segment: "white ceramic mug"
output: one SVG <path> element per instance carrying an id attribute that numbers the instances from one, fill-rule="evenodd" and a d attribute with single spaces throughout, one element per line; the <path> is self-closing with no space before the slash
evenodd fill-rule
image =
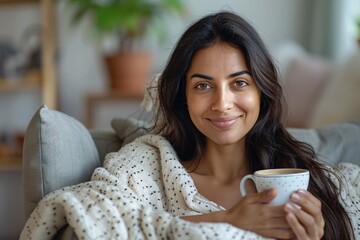
<path id="1" fill-rule="evenodd" d="M 243 197 L 246 195 L 246 191 L 245 186 L 246 181 L 250 179 L 254 181 L 257 191 L 261 192 L 267 189 L 273 188 L 277 189 L 277 196 L 269 204 L 276 205 L 281 205 L 290 202 L 290 195 L 294 192 L 300 189 L 307 189 L 309 180 L 309 171 L 304 169 L 288 168 L 283 169 L 269 169 L 256 171 L 254 174 L 249 174 L 244 177 L 241 181 L 240 186 L 240 191 Z"/>

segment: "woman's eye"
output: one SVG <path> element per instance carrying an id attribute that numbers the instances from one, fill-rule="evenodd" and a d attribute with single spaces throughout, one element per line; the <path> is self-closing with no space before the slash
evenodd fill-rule
<path id="1" fill-rule="evenodd" d="M 200 83 L 195 86 L 196 89 L 201 89 L 199 90 L 204 89 L 209 89 L 210 88 L 209 84 L 205 83 Z"/>
<path id="2" fill-rule="evenodd" d="M 242 80 L 237 80 L 239 81 L 235 81 L 234 84 L 235 87 L 240 88 L 247 86 L 248 84 L 246 81 Z"/>

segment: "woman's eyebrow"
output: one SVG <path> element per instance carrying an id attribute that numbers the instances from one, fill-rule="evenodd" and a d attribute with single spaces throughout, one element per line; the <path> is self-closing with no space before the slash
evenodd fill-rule
<path id="1" fill-rule="evenodd" d="M 197 74 L 193 74 L 190 78 L 190 79 L 195 78 L 201 78 L 209 80 L 213 80 L 213 78 L 209 76 L 203 74 L 195 73 Z"/>
<path id="2" fill-rule="evenodd" d="M 233 78 L 244 74 L 248 74 L 248 75 L 252 76 L 250 72 L 247 70 L 241 70 L 243 71 L 236 72 L 229 75 L 228 78 Z"/>
<path id="3" fill-rule="evenodd" d="M 213 77 L 203 74 L 198 73 L 194 73 L 196 74 L 191 75 L 190 79 L 195 78 L 200 78 L 209 80 L 213 80 Z M 251 73 L 247 70 L 243 70 L 241 71 L 240 71 L 233 73 L 228 76 L 228 78 L 232 78 L 245 74 L 247 74 L 251 76 Z"/>

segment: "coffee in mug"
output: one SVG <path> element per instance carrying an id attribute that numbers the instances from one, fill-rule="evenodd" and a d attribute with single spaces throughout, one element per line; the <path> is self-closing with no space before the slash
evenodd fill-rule
<path id="1" fill-rule="evenodd" d="M 294 192 L 300 189 L 307 189 L 309 181 L 309 171 L 305 169 L 289 168 L 281 168 L 279 169 L 272 169 L 258 170 L 253 174 L 249 174 L 244 177 L 241 181 L 240 186 L 240 191 L 243 197 L 246 195 L 246 191 L 245 186 L 246 181 L 251 179 L 255 184 L 257 191 L 261 192 L 267 189 L 273 188 L 277 189 L 277 196 L 269 204 L 276 205 L 282 205 L 290 201 L 290 195 Z"/>

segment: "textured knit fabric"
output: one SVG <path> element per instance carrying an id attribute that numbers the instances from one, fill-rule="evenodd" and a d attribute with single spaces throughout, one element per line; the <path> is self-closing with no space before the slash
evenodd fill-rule
<path id="1" fill-rule="evenodd" d="M 92 177 L 92 181 L 58 190 L 48 195 L 41 201 L 28 220 L 21 234 L 20 239 L 50 239 L 64 224 L 69 224 L 74 230 L 79 239 L 223 239 L 264 239 L 255 234 L 245 231 L 224 223 L 193 223 L 180 219 L 179 216 L 201 214 L 224 210 L 224 208 L 205 198 L 198 193 L 193 181 L 179 161 L 170 143 L 160 136 L 146 135 L 125 146 L 118 152 L 108 154 L 102 168 L 97 168 Z M 344 164 L 341 169 L 350 174 L 343 176 L 350 179 L 349 184 L 350 195 L 344 194 L 347 209 L 355 224 L 359 219 L 359 212 L 355 210 L 359 205 L 358 198 L 360 190 L 356 182 L 360 171 L 357 166 Z M 356 223 L 355 225 L 357 237 L 359 236 L 359 230 Z M 356 202 L 349 201 L 353 198 Z"/>

